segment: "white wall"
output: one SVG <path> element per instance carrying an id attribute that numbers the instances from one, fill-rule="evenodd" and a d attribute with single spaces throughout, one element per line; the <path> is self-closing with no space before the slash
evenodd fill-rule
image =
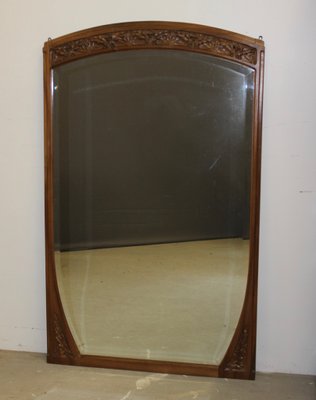
<path id="1" fill-rule="evenodd" d="M 144 0 L 53 0 L 0 0 L 0 15 L 1 61 L 0 66 L 0 222 L 0 244 L 1 248 L 0 275 L 0 348 L 46 352 L 44 277 L 43 161 L 42 64 L 41 50 L 43 42 L 49 37 L 56 37 L 76 30 L 109 23 L 136 20 L 168 20 L 194 22 L 223 28 L 256 37 L 263 35 L 266 42 L 266 67 L 263 144 L 261 236 L 257 370 L 316 374 L 316 114 L 315 44 L 316 32 L 316 0 L 162 0 L 155 2 Z"/>

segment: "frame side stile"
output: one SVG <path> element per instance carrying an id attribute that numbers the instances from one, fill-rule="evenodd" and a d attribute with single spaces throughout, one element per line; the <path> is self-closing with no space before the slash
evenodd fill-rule
<path id="1" fill-rule="evenodd" d="M 256 262 L 254 268 L 255 275 L 254 296 L 253 298 L 254 310 L 253 318 L 255 322 L 252 341 L 253 341 L 253 353 L 252 374 L 255 375 L 256 349 L 257 325 L 257 310 L 258 288 L 259 259 L 259 251 L 260 229 L 260 211 L 261 189 L 261 168 L 262 146 L 262 117 L 263 113 L 264 77 L 264 48 L 261 48 L 259 55 L 259 65 L 258 88 L 258 108 L 257 112 L 258 124 L 257 130 L 258 130 L 258 140 L 257 171 L 257 184 L 256 191 L 257 195 L 256 232 L 256 250 L 255 254 Z"/>
<path id="2" fill-rule="evenodd" d="M 74 356 L 79 354 L 78 348 L 72 339 L 67 333 L 69 329 L 63 310 L 59 294 L 56 276 L 55 267 L 53 243 L 54 234 L 53 213 L 53 139 L 52 130 L 53 96 L 52 88 L 53 80 L 51 61 L 51 55 L 50 40 L 45 43 L 43 50 L 44 62 L 44 86 L 45 90 L 44 105 L 44 118 L 45 134 L 44 143 L 45 165 L 45 221 L 46 251 L 46 299 L 47 345 L 47 359 L 51 362 L 70 363 Z"/>
<path id="3" fill-rule="evenodd" d="M 52 223 L 50 216 L 50 185 L 49 174 L 51 169 L 50 160 L 50 155 L 51 143 L 49 138 L 51 129 L 51 105 L 49 81 L 50 81 L 49 43 L 45 42 L 43 49 L 43 56 L 44 68 L 43 72 L 44 84 L 44 132 L 45 130 L 44 142 L 45 186 L 45 234 L 46 238 L 45 242 L 46 244 L 45 248 L 46 270 L 46 311 L 47 337 L 47 347 L 48 359 L 51 352 L 51 321 L 50 321 L 52 312 L 51 307 L 51 279 L 50 264 L 51 250 L 50 246 L 51 240 L 50 228 Z"/>
<path id="4" fill-rule="evenodd" d="M 244 304 L 238 325 L 231 343 L 220 366 L 220 376 L 229 378 L 246 379 L 255 379 L 256 340 L 257 320 L 257 293 L 258 271 L 259 220 L 260 216 L 260 180 L 261 150 L 262 122 L 261 118 L 262 110 L 263 93 L 262 88 L 264 69 L 263 59 L 264 55 L 264 48 L 262 44 L 258 47 L 257 62 L 255 68 L 255 82 L 256 88 L 254 108 L 253 113 L 254 117 L 253 132 L 252 158 L 251 213 L 251 224 L 252 238 L 251 242 L 247 287 Z"/>

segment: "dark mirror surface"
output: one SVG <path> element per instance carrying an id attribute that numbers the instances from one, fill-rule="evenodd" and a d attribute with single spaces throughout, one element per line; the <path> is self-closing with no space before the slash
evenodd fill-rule
<path id="1" fill-rule="evenodd" d="M 55 263 L 60 294 L 71 331 L 82 354 L 89 354 L 190 362 L 218 365 L 226 352 L 238 322 L 245 294 L 249 260 L 249 214 L 251 147 L 254 74 L 253 69 L 207 55 L 170 50 L 134 50 L 93 56 L 54 68 L 53 140 L 54 146 L 54 207 Z"/>

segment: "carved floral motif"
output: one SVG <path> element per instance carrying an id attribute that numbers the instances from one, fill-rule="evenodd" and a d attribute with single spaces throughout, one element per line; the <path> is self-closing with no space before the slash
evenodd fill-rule
<path id="1" fill-rule="evenodd" d="M 54 329 L 55 337 L 57 345 L 55 349 L 56 353 L 63 357 L 71 357 L 72 353 L 67 342 L 66 338 L 60 325 L 59 319 L 57 315 L 55 313 L 54 315 L 53 323 Z"/>
<path id="2" fill-rule="evenodd" d="M 257 56 L 257 52 L 256 48 L 227 39 L 215 37 L 209 34 L 176 30 L 162 29 L 145 29 L 141 30 L 136 30 L 112 32 L 96 35 L 86 38 L 70 41 L 62 45 L 51 48 L 52 63 L 53 67 L 81 56 L 126 49 L 137 48 L 182 48 L 202 51 L 211 54 L 230 58 L 250 64 L 256 64 Z"/>
<path id="3" fill-rule="evenodd" d="M 247 354 L 248 344 L 248 331 L 247 329 L 243 329 L 236 345 L 230 361 L 229 361 L 225 367 L 225 371 L 239 371 L 244 369 L 245 367 L 245 362 Z"/>

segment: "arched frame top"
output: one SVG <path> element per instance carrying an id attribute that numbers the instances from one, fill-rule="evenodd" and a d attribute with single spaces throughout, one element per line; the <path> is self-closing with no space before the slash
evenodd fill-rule
<path id="1" fill-rule="evenodd" d="M 264 48 L 263 41 L 227 31 L 206 26 L 185 23 L 149 21 L 124 23 L 101 26 L 73 33 L 54 39 L 49 39 L 44 45 L 44 75 L 45 151 L 45 207 L 46 229 L 46 275 L 47 299 L 48 361 L 55 363 L 160 372 L 246 379 L 254 379 L 255 373 L 257 278 L 258 272 L 259 215 L 260 187 L 261 141 L 263 82 Z M 54 67 L 86 57 L 99 54 L 138 49 L 167 49 L 194 52 L 210 55 L 232 61 L 252 68 L 255 72 L 254 85 L 251 174 L 250 217 L 250 256 L 248 278 L 245 300 L 237 329 L 225 356 L 220 365 L 216 366 L 200 364 L 129 359 L 87 355 L 81 355 L 71 334 L 63 309 L 58 290 L 54 258 L 53 197 L 53 168 L 52 123 L 53 97 L 52 78 Z"/>
<path id="2" fill-rule="evenodd" d="M 52 67 L 83 57 L 102 53 L 132 49 L 167 49 L 184 50 L 212 55 L 231 60 L 250 66 L 257 66 L 259 59 L 259 54 L 263 47 L 262 40 L 257 39 L 215 28 L 193 24 L 170 22 L 156 22 L 137 22 L 108 25 L 84 30 L 48 41 L 46 46 L 50 54 L 50 62 Z"/>

